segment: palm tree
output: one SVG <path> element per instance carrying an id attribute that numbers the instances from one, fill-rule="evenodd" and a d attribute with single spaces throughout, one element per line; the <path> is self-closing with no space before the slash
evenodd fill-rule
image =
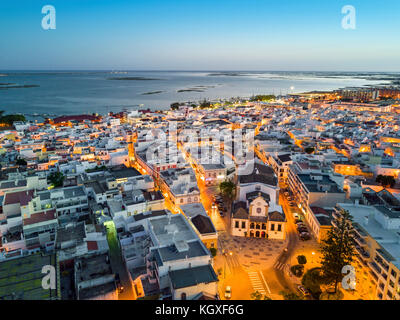
<path id="1" fill-rule="evenodd" d="M 229 202 L 230 206 L 229 211 L 231 214 L 232 208 L 232 203 L 234 200 L 236 196 L 236 184 L 230 180 L 225 180 L 219 184 L 219 188 L 220 192 L 225 199 Z"/>

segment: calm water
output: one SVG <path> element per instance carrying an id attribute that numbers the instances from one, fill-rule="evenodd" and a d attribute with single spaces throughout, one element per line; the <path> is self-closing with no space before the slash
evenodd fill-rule
<path id="1" fill-rule="evenodd" d="M 103 114 L 110 111 L 119 111 L 124 108 L 131 109 L 137 108 L 164 109 L 168 108 L 172 102 L 196 101 L 207 99 L 227 98 L 240 96 L 247 97 L 256 94 L 282 94 L 318 90 L 330 90 L 348 86 L 360 86 L 374 84 L 385 83 L 381 80 L 371 80 L 361 79 L 358 74 L 312 73 L 290 72 L 234 73 L 212 72 L 162 72 L 156 71 L 116 73 L 106 71 L 92 72 L 75 71 L 55 72 L 0 71 L 0 88 L 5 88 L 4 83 L 10 83 L 17 86 L 26 85 L 36 85 L 40 87 L 0 89 L 0 110 L 17 113 L 25 113 L 30 119 L 35 114 L 44 114 L 55 115 L 89 113 L 95 112 Z M 112 77 L 132 77 L 136 80 L 108 80 Z M 184 92 L 178 90 L 193 90 Z"/>

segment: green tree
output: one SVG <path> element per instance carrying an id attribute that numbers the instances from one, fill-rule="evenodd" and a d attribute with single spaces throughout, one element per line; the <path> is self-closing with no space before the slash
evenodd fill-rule
<path id="1" fill-rule="evenodd" d="M 298 255 L 297 258 L 298 263 L 301 265 L 305 265 L 307 262 L 307 260 L 305 256 L 303 255 Z"/>
<path id="2" fill-rule="evenodd" d="M 13 125 L 14 122 L 19 121 L 26 121 L 26 119 L 24 115 L 14 114 L 7 115 L 3 115 L 4 111 L 0 111 L 0 123 L 5 124 L 10 126 Z"/>
<path id="3" fill-rule="evenodd" d="M 60 172 L 52 172 L 48 177 L 49 180 L 54 187 L 59 187 L 63 186 L 64 179 L 65 179 L 64 175 Z"/>
<path id="4" fill-rule="evenodd" d="M 172 103 L 171 106 L 170 104 L 171 110 L 176 110 L 180 108 L 178 107 L 182 105 L 182 104 L 178 102 L 174 102 L 176 103 Z"/>
<path id="5" fill-rule="evenodd" d="M 256 300 L 261 300 L 262 298 L 262 294 L 258 291 L 254 291 L 256 292 L 251 293 L 251 299 Z"/>
<path id="6" fill-rule="evenodd" d="M 300 265 L 295 265 L 290 268 L 290 269 L 292 273 L 293 274 L 297 277 L 301 277 L 303 275 L 304 271 L 304 265 L 298 264 Z"/>
<path id="7" fill-rule="evenodd" d="M 326 284 L 326 280 L 323 275 L 321 268 L 312 268 L 305 273 L 302 279 L 302 284 L 306 289 L 310 291 L 311 295 L 316 299 L 319 299 L 320 293 L 321 295 L 321 285 Z"/>
<path id="8" fill-rule="evenodd" d="M 229 202 L 230 206 L 230 211 L 232 211 L 232 203 L 234 200 L 236 196 L 236 187 L 235 183 L 230 180 L 225 180 L 219 184 L 219 189 L 221 194 L 225 199 L 225 200 Z"/>
<path id="9" fill-rule="evenodd" d="M 297 294 L 295 293 L 289 292 L 285 292 L 283 291 L 279 293 L 283 296 L 284 300 L 303 300 L 303 298 Z"/>
<path id="10" fill-rule="evenodd" d="M 203 102 L 201 102 L 199 107 L 201 108 L 199 109 L 203 109 L 210 108 L 212 106 L 210 102 L 206 100 L 203 100 Z"/>
<path id="11" fill-rule="evenodd" d="M 22 166 L 26 166 L 27 164 L 26 160 L 21 158 L 18 158 L 16 162 L 17 165 Z"/>
<path id="12" fill-rule="evenodd" d="M 330 283 L 334 283 L 334 289 L 336 293 L 340 280 L 343 278 L 342 269 L 343 267 L 352 263 L 355 255 L 354 246 L 353 231 L 351 221 L 351 217 L 348 211 L 342 210 L 338 213 L 338 217 L 335 221 L 335 224 L 329 231 L 326 239 L 322 243 L 322 258 L 321 265 L 323 274 L 326 280 Z"/>
<path id="13" fill-rule="evenodd" d="M 394 177 L 393 176 L 383 175 L 378 175 L 376 179 L 376 182 L 380 183 L 383 187 L 387 188 L 389 187 L 393 188 L 396 182 Z"/>
<path id="14" fill-rule="evenodd" d="M 315 149 L 314 147 L 307 147 L 303 150 L 308 154 L 310 154 L 314 153 Z"/>
<path id="15" fill-rule="evenodd" d="M 255 95 L 254 97 L 253 95 L 250 99 L 251 102 L 260 101 L 266 101 L 275 100 L 276 98 L 276 96 L 274 95 Z"/>
<path id="16" fill-rule="evenodd" d="M 213 258 L 214 257 L 217 255 L 217 249 L 215 248 L 210 248 L 210 252 Z"/>

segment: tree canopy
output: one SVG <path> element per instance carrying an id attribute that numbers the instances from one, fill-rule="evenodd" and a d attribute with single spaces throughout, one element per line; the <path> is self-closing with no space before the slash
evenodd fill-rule
<path id="1" fill-rule="evenodd" d="M 310 154 L 314 153 L 315 149 L 314 147 L 307 147 L 303 150 L 308 154 Z"/>
<path id="2" fill-rule="evenodd" d="M 16 164 L 20 166 L 25 166 L 27 165 L 27 161 L 26 160 L 22 158 L 18 158 L 16 161 Z"/>
<path id="3" fill-rule="evenodd" d="M 393 176 L 383 175 L 378 175 L 376 179 L 376 182 L 380 183 L 383 187 L 389 187 L 393 188 L 396 182 L 395 178 Z"/>
<path id="4" fill-rule="evenodd" d="M 250 98 L 250 101 L 254 102 L 257 101 L 264 101 L 275 100 L 276 98 L 276 96 L 274 95 L 255 95 Z"/>
<path id="5" fill-rule="evenodd" d="M 15 114 L 5 115 L 3 110 L 0 110 L 0 123 L 5 124 L 9 126 L 12 126 L 14 122 L 19 121 L 26 121 L 26 119 L 24 115 Z"/>
<path id="6" fill-rule="evenodd" d="M 225 180 L 219 184 L 219 189 L 222 195 L 226 198 L 230 200 L 232 200 L 235 198 L 236 194 L 236 185 L 230 180 Z"/>
<path id="7" fill-rule="evenodd" d="M 64 179 L 65 179 L 64 175 L 60 172 L 52 172 L 48 177 L 49 181 L 51 182 L 54 187 L 59 187 L 63 186 Z"/>
<path id="8" fill-rule="evenodd" d="M 336 293 L 339 282 L 343 277 L 342 271 L 343 267 L 352 263 L 354 258 L 355 253 L 354 249 L 353 228 L 351 222 L 351 217 L 348 211 L 341 210 L 337 218 L 333 227 L 329 231 L 326 239 L 322 243 L 322 258 L 321 265 L 323 274 L 328 283 L 334 283 L 335 292 Z"/>
<path id="9" fill-rule="evenodd" d="M 298 257 L 297 255 L 297 260 L 299 264 L 304 265 L 307 263 L 307 260 L 305 256 L 303 255 L 299 255 Z"/>

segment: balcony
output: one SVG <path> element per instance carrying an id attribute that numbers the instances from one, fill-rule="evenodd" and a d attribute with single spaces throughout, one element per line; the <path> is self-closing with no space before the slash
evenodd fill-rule
<path id="1" fill-rule="evenodd" d="M 365 246 L 366 245 L 366 241 L 358 236 L 359 235 L 355 234 L 354 239 L 357 244 L 361 247 Z"/>
<path id="2" fill-rule="evenodd" d="M 364 258 L 370 258 L 370 256 L 369 252 L 365 250 L 361 247 L 357 245 L 355 247 L 359 254 Z"/>
<path id="3" fill-rule="evenodd" d="M 372 268 L 377 274 L 381 274 L 382 270 L 375 261 L 370 262 L 369 264 Z"/>

